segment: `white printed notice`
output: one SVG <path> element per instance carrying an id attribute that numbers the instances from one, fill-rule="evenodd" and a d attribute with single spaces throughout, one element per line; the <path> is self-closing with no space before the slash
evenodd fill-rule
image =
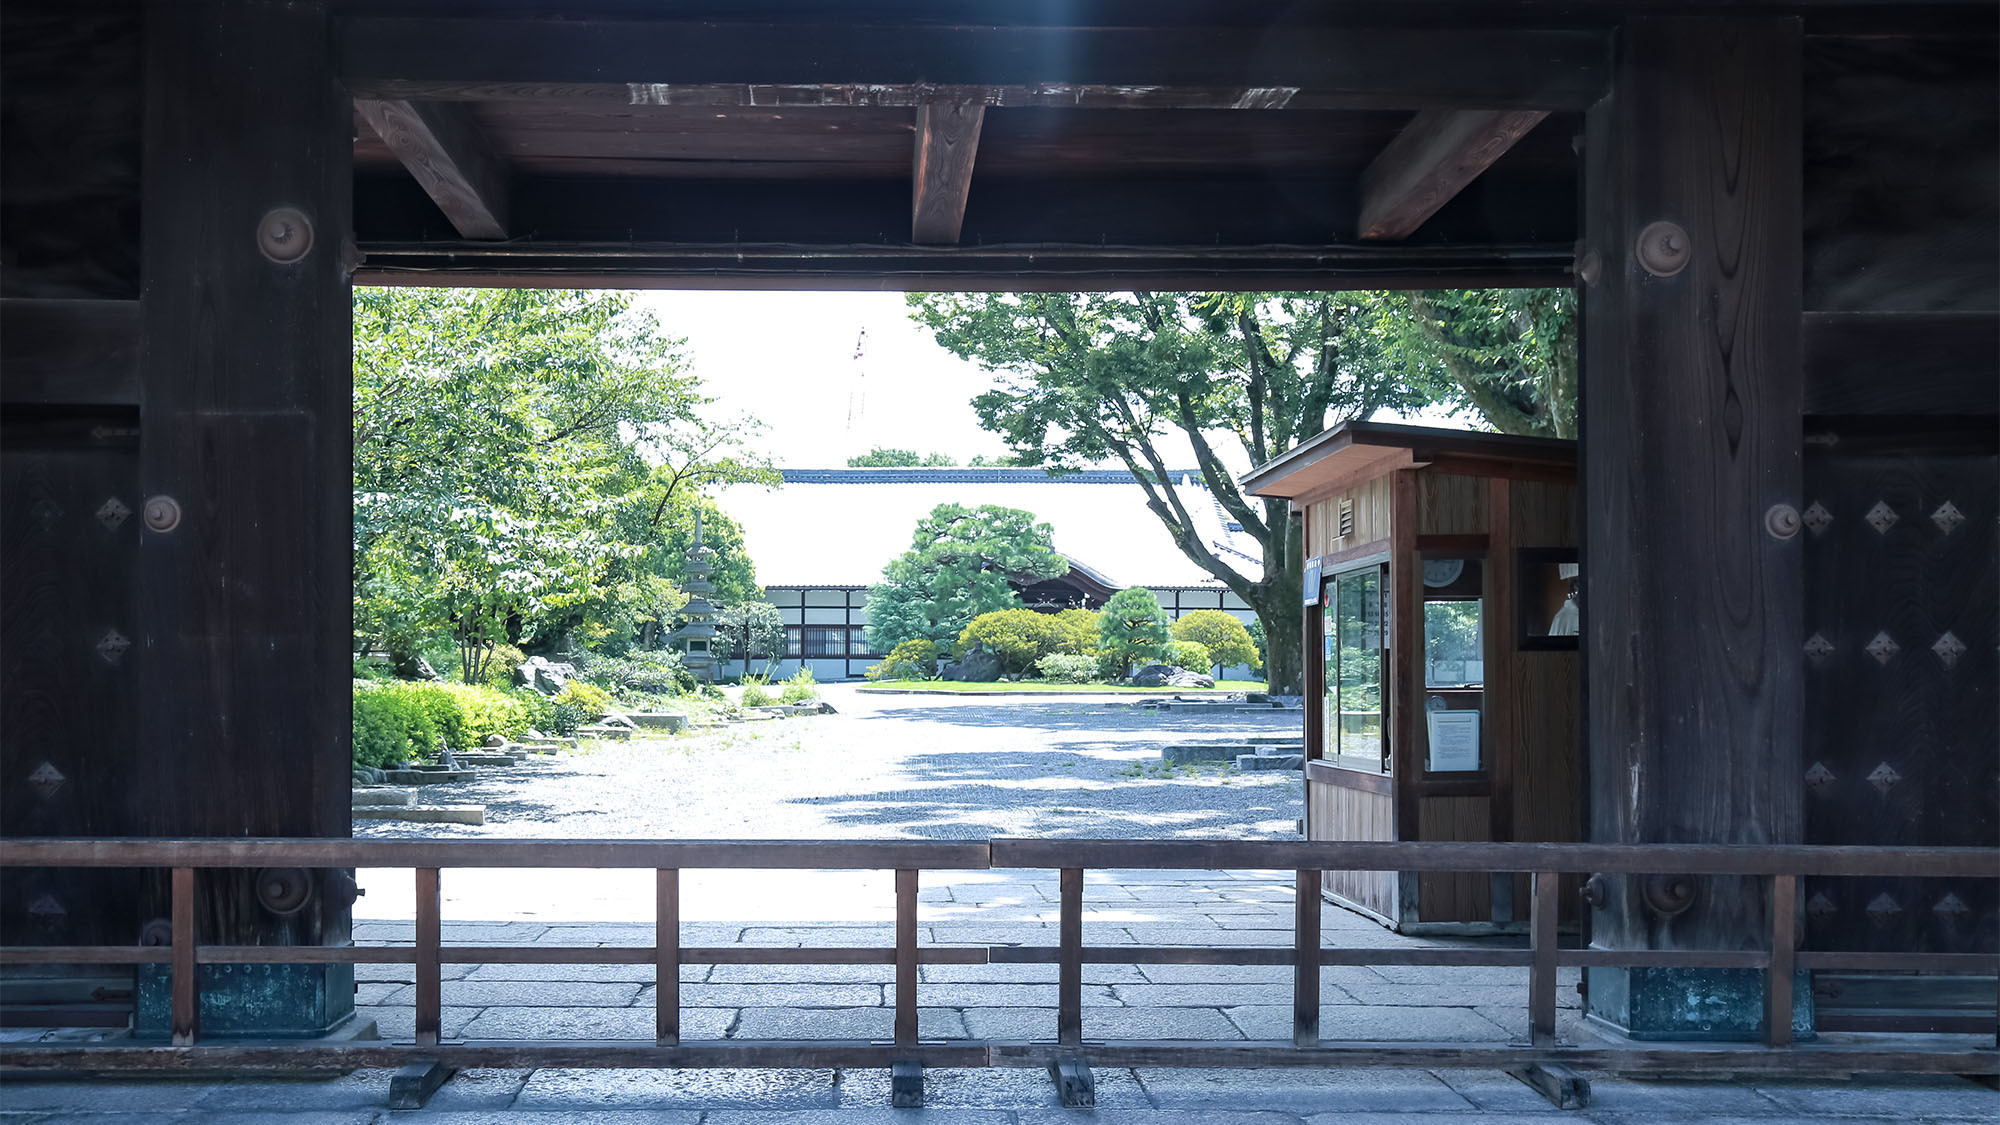
<path id="1" fill-rule="evenodd" d="M 1480 712 L 1475 710 L 1426 711 L 1429 740 L 1428 772 L 1452 772 L 1475 771 L 1480 768 L 1479 736 L 1480 726 Z"/>

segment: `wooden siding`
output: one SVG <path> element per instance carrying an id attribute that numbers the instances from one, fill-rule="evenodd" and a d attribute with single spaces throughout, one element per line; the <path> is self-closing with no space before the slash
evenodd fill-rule
<path id="1" fill-rule="evenodd" d="M 1308 783 L 1309 820 L 1313 840 L 1386 841 L 1394 839 L 1392 819 L 1393 798 L 1328 782 L 1312 781 Z M 1338 898 L 1393 921 L 1396 913 L 1396 873 L 1332 870 L 1325 873 L 1324 889 Z"/>
<path id="2" fill-rule="evenodd" d="M 1418 917 L 1402 921 L 1441 922 L 1485 922 L 1491 920 L 1491 878 L 1483 873 L 1421 873 L 1416 876 L 1418 888 Z M 1478 797 L 1427 797 L 1418 801 L 1418 839 L 1425 841 L 1489 842 L 1491 838 L 1490 798 Z"/>
<path id="3" fill-rule="evenodd" d="M 1418 533 L 1427 535 L 1448 534 L 1479 534 L 1487 532 L 1487 481 L 1482 477 L 1432 472 L 1418 472 L 1417 477 L 1418 505 Z"/>
<path id="4" fill-rule="evenodd" d="M 1512 481 L 1509 485 L 1509 501 L 1512 547 L 1519 548 L 1577 547 L 1582 539 L 1576 485 L 1529 481 Z"/>
<path id="5" fill-rule="evenodd" d="M 1330 555 L 1387 539 L 1390 533 L 1390 479 L 1387 475 L 1360 483 L 1311 503 L 1306 507 L 1307 536 L 1306 549 L 1309 556 Z M 1352 498 L 1354 505 L 1354 531 L 1349 536 L 1338 536 L 1338 505 L 1343 498 Z"/>

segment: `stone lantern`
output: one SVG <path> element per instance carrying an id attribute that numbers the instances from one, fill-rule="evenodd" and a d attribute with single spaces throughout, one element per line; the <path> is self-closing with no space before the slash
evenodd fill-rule
<path id="1" fill-rule="evenodd" d="M 701 513 L 697 511 L 694 543 L 686 553 L 685 577 L 681 586 L 691 597 L 682 610 L 685 624 L 672 635 L 671 640 L 680 644 L 684 657 L 684 665 L 698 681 L 713 683 L 718 662 L 714 647 L 718 629 L 716 622 L 719 610 L 709 599 L 715 588 L 709 577 L 714 569 L 710 561 L 716 552 L 706 546 L 703 539 Z"/>

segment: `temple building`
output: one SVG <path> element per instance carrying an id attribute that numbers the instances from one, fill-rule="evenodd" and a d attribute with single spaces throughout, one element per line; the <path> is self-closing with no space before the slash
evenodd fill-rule
<path id="1" fill-rule="evenodd" d="M 786 624 L 786 648 L 773 672 L 782 677 L 808 666 L 820 681 L 859 677 L 882 658 L 867 639 L 867 586 L 880 581 L 885 566 L 909 547 L 916 523 L 941 504 L 997 505 L 1025 510 L 1052 526 L 1054 547 L 1071 563 L 1069 573 L 1019 590 L 1028 607 L 1050 612 L 1073 606 L 1096 608 L 1124 587 L 1147 586 L 1171 617 L 1199 609 L 1225 609 L 1249 624 L 1256 616 L 1246 603 L 1179 550 L 1126 470 L 1088 470 L 1057 476 L 1038 468 L 857 468 L 783 470 L 783 486 L 736 485 L 722 491 L 718 502 L 740 525 L 758 577 Z M 1211 549 L 1252 578 L 1261 574 L 1259 546 L 1210 496 L 1196 470 L 1176 471 L 1173 478 Z M 1249 668 L 1226 669 L 1231 678 L 1251 676 Z M 743 653 L 722 669 L 741 671 Z"/>

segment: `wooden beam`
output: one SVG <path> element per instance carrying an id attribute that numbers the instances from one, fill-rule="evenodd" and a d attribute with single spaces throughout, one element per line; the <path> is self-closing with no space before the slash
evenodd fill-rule
<path id="1" fill-rule="evenodd" d="M 508 200 L 508 172 L 503 162 L 494 154 L 464 105 L 390 100 L 357 99 L 355 106 L 464 238 L 489 240 L 507 238 Z"/>
<path id="2" fill-rule="evenodd" d="M 1362 197 L 1358 227 L 1361 239 L 1400 240 L 1410 235 L 1498 159 L 1548 114 L 1541 110 L 1422 110 L 1365 169 L 1361 178 Z"/>
<path id="3" fill-rule="evenodd" d="M 929 245 L 953 245 L 959 241 L 985 107 L 983 103 L 967 100 L 929 102 L 917 107 L 913 177 L 912 242 Z"/>
<path id="4" fill-rule="evenodd" d="M 1604 94 L 1608 75 L 1603 31 L 1440 26 L 1411 28 L 1304 26 L 1276 35 L 1251 27 L 1067 27 L 690 22 L 666 20 L 566 20 L 387 16 L 342 20 L 336 64 L 356 98 L 432 100 L 533 100 L 625 106 L 664 104 L 856 104 L 913 106 L 931 98 L 958 96 L 960 87 L 992 88 L 993 104 L 1149 108 L 1530 108 L 1582 111 Z"/>

